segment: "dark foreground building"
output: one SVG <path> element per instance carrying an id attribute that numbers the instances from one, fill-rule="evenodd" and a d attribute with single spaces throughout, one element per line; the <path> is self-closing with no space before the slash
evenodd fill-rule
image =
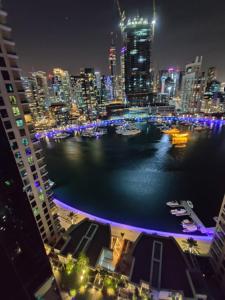
<path id="1" fill-rule="evenodd" d="M 34 135 L 28 104 L 24 96 L 24 91 L 21 84 L 19 69 L 17 63 L 18 58 L 14 49 L 15 44 L 10 37 L 11 29 L 6 23 L 7 13 L 0 8 L 0 150 L 0 263 L 0 298 L 5 300 L 60 299 L 57 290 L 49 261 L 43 243 L 54 243 L 57 237 L 56 225 L 51 214 L 51 207 L 52 203 L 50 199 L 51 193 L 46 175 L 45 165 L 39 144 Z"/>

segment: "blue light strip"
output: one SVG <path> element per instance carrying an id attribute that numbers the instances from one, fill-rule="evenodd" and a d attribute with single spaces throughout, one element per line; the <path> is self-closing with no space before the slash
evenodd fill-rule
<path id="1" fill-rule="evenodd" d="M 167 116 L 162 117 L 154 116 L 151 116 L 147 117 L 130 117 L 113 120 L 106 120 L 98 122 L 91 123 L 86 125 L 68 125 L 64 127 L 61 129 L 51 129 L 47 131 L 48 130 L 38 133 L 36 133 L 36 138 L 39 139 L 43 137 L 47 137 L 52 138 L 57 134 L 64 132 L 80 132 L 89 128 L 106 127 L 112 125 L 120 125 L 124 122 L 130 120 L 138 122 L 148 121 L 152 122 L 159 121 L 161 120 L 170 122 L 171 121 L 181 121 L 192 124 L 193 123 L 200 123 L 200 124 L 208 127 L 212 125 L 216 125 L 220 126 L 225 125 L 225 120 L 211 119 L 213 118 L 203 117 L 184 117 L 186 116 L 181 117 Z"/>
<path id="2" fill-rule="evenodd" d="M 145 233 L 149 234 L 162 236 L 166 237 L 183 238 L 183 239 L 192 238 L 196 240 L 206 241 L 207 242 L 211 242 L 212 240 L 214 231 L 212 229 L 208 229 L 207 236 L 184 234 L 154 230 L 138 227 L 127 225 L 109 220 L 107 219 L 101 218 L 93 215 L 74 208 L 64 203 L 57 199 L 54 199 L 54 203 L 59 207 L 66 210 L 71 211 L 76 214 L 80 214 L 92 220 L 94 220 L 100 223 L 106 224 L 110 224 L 111 226 L 118 227 L 125 230 L 129 230 L 141 233 Z"/>

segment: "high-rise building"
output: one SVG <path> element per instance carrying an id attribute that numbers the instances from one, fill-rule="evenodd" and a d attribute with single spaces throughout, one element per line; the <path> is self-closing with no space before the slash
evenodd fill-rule
<path id="1" fill-rule="evenodd" d="M 114 44 L 113 38 L 112 36 L 112 41 L 111 46 L 109 50 L 109 67 L 111 79 L 112 89 L 112 99 L 116 99 L 117 95 L 116 90 L 116 48 Z"/>
<path id="2" fill-rule="evenodd" d="M 49 91 L 47 77 L 46 73 L 42 71 L 36 71 L 38 72 L 33 72 L 29 78 L 24 78 L 23 76 L 23 84 L 25 91 L 27 99 L 29 100 L 32 117 L 35 122 L 37 122 L 42 121 L 45 114 L 47 110 L 49 98 Z"/>
<path id="3" fill-rule="evenodd" d="M 195 61 L 192 63 L 188 64 L 185 68 L 185 72 L 182 79 L 181 95 L 181 99 L 182 111 L 185 112 L 189 112 L 191 113 L 200 112 L 201 108 L 201 102 L 203 98 L 205 87 L 205 77 L 203 72 L 201 72 L 202 62 L 202 57 L 196 57 Z"/>
<path id="4" fill-rule="evenodd" d="M 58 68 L 54 68 L 53 71 L 52 84 L 55 98 L 55 102 L 62 102 L 70 106 L 71 104 L 71 83 L 69 73 L 68 71 Z"/>
<path id="5" fill-rule="evenodd" d="M 151 57 L 151 44 L 152 34 L 150 20 L 139 17 L 136 18 L 124 20 L 121 24 L 121 28 L 123 36 L 124 44 L 123 52 L 124 58 L 125 87 L 126 97 L 130 104 L 136 106 L 142 106 L 146 105 L 150 103 L 151 94 L 152 90 L 152 78 L 150 69 Z"/>
<path id="6" fill-rule="evenodd" d="M 210 252 L 211 256 L 212 266 L 215 272 L 217 278 L 223 290 L 225 296 L 225 196 L 224 198 L 221 207 L 218 219 L 217 220 L 216 228 L 213 241 L 211 247 Z"/>
<path id="7" fill-rule="evenodd" d="M 56 240 L 58 233 L 56 222 L 52 215 L 51 210 L 54 206 L 43 155 L 40 145 L 35 136 L 31 122 L 31 117 L 28 102 L 25 97 L 20 75 L 20 70 L 18 66 L 18 57 L 15 51 L 15 44 L 11 38 L 11 29 L 7 24 L 7 13 L 0 9 L 0 41 L 1 45 L 0 56 L 0 145 L 1 149 L 0 166 L 0 249 L 1 279 L 1 299 L 13 300 L 18 299 L 49 299 L 50 293 L 55 299 L 59 299 L 57 295 L 54 296 L 54 280 L 49 262 L 46 255 L 43 243 L 52 243 Z"/>
<path id="8" fill-rule="evenodd" d="M 87 117 L 88 119 L 93 120 L 91 119 L 96 119 L 98 114 L 97 105 L 97 92 L 96 81 L 95 72 L 93 68 L 85 68 L 85 69 L 81 71 L 80 75 L 81 81 L 80 80 L 82 91 L 82 104 L 81 108 L 83 112 Z"/>

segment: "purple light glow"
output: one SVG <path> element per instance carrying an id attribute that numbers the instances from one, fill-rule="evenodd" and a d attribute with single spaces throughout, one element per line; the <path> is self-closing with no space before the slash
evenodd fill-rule
<path id="1" fill-rule="evenodd" d="M 167 237 L 182 238 L 186 239 L 188 238 L 192 238 L 196 240 L 199 240 L 211 242 L 213 237 L 212 234 L 213 234 L 212 230 L 208 229 L 208 236 L 205 236 L 193 235 L 176 233 L 160 231 L 137 227 L 116 222 L 106 219 L 98 217 L 93 215 L 74 208 L 66 204 L 55 198 L 54 197 L 54 202 L 55 204 L 63 209 L 71 211 L 75 213 L 80 214 L 92 220 L 94 220 L 98 222 L 106 224 L 110 224 L 112 226 L 122 228 L 120 229 L 135 231 L 140 233 L 144 233 L 162 236 Z"/>

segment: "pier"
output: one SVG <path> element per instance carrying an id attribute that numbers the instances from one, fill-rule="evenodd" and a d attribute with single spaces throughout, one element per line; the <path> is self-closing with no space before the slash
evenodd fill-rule
<path id="1" fill-rule="evenodd" d="M 214 232 L 213 229 L 209 228 L 206 228 L 205 226 L 193 210 L 188 204 L 187 201 L 181 201 L 181 206 L 183 206 L 189 216 L 193 221 L 198 228 L 199 231 L 203 234 L 209 235 L 213 235 Z"/>

